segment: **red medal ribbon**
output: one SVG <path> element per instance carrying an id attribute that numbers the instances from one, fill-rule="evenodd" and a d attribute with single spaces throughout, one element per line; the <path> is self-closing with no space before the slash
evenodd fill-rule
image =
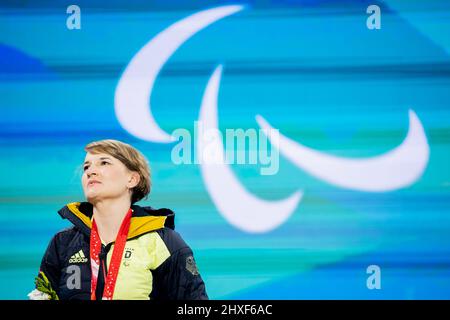
<path id="1" fill-rule="evenodd" d="M 123 253 L 127 239 L 130 223 L 132 213 L 132 209 L 130 208 L 122 222 L 121 226 L 116 239 L 113 252 L 105 282 L 104 290 L 102 300 L 112 300 Z M 101 249 L 101 243 L 95 219 L 92 220 L 92 228 L 90 238 L 90 248 L 91 270 L 91 300 L 96 300 L 95 290 L 96 291 L 99 270 L 100 262 L 99 256 Z M 106 266 L 106 256 L 104 262 Z"/>

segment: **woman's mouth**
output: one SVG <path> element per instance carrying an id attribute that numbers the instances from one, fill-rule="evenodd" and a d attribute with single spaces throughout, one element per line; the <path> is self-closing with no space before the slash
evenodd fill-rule
<path id="1" fill-rule="evenodd" d="M 87 185 L 89 187 L 93 186 L 97 184 L 100 184 L 100 182 L 95 180 L 91 180 L 93 181 L 89 181 Z"/>

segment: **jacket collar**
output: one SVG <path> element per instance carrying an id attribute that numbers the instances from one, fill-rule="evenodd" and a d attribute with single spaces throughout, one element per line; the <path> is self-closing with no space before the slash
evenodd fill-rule
<path id="1" fill-rule="evenodd" d="M 168 208 L 155 209 L 151 207 L 144 207 L 133 205 L 130 207 L 133 209 L 128 236 L 128 239 L 136 237 L 146 233 L 166 227 L 174 230 L 174 212 Z M 93 205 L 87 202 L 74 202 L 68 204 L 58 211 L 63 219 L 67 219 L 84 233 L 90 236 L 92 224 Z"/>

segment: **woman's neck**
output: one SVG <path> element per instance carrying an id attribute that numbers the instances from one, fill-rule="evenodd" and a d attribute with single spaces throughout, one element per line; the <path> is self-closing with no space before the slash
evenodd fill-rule
<path id="1" fill-rule="evenodd" d="M 127 213 L 130 208 L 131 204 L 128 199 L 107 199 L 109 200 L 100 201 L 96 203 L 93 207 L 93 216 L 95 220 L 98 230 L 100 238 L 107 244 L 115 241 L 123 220 Z"/>

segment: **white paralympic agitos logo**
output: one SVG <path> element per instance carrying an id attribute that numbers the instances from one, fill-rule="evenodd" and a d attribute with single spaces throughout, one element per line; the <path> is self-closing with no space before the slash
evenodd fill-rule
<path id="1" fill-rule="evenodd" d="M 408 186 L 420 178 L 427 165 L 429 157 L 429 146 L 422 124 L 413 110 L 409 110 L 409 129 L 406 137 L 400 145 L 384 154 L 369 158 L 346 158 L 330 155 L 304 146 L 280 134 L 279 141 L 275 144 L 280 153 L 298 167 L 328 183 L 343 188 L 371 192 L 385 192 Z M 143 140 L 160 143 L 171 143 L 175 139 L 159 127 L 151 113 L 150 99 L 155 81 L 163 66 L 179 47 L 191 37 L 209 25 L 223 18 L 243 10 L 244 6 L 230 5 L 201 11 L 179 21 L 165 29 L 147 43 L 131 60 L 119 81 L 115 94 L 115 113 L 122 127 L 131 134 Z M 206 188 L 218 210 L 230 224 L 246 232 L 266 232 L 272 230 L 285 222 L 296 209 L 304 192 L 299 190 L 282 200 L 270 201 L 262 199 L 249 192 L 239 181 L 225 161 L 212 164 L 200 163 L 201 172 Z M 218 130 L 218 95 L 223 66 L 219 65 L 212 74 L 205 89 L 201 105 L 199 120 L 207 129 Z M 223 142 L 218 139 L 213 142 L 213 146 L 220 159 L 224 159 Z M 256 114 L 256 121 L 262 129 L 269 130 L 274 128 L 261 116 Z M 203 155 L 203 144 L 198 142 L 196 152 Z M 269 141 L 274 142 L 269 135 Z"/>

